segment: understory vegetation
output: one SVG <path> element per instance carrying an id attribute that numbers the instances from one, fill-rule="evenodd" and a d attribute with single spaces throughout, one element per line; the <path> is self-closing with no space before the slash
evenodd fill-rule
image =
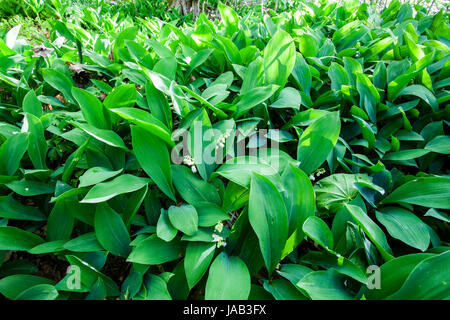
<path id="1" fill-rule="evenodd" d="M 0 295 L 11 300 L 119 299 L 128 300 L 167 299 L 276 299 L 280 300 L 363 299 L 450 299 L 450 184 L 448 157 L 450 150 L 450 27 L 445 4 L 433 11 L 427 2 L 389 1 L 386 7 L 357 1 L 257 1 L 252 5 L 240 5 L 236 2 L 200 1 L 198 12 L 183 14 L 168 1 L 16 1 L 0 1 L 0 12 L 4 20 L 0 28 Z"/>

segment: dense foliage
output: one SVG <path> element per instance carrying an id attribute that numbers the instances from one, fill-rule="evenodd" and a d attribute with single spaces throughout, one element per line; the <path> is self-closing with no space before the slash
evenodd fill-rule
<path id="1" fill-rule="evenodd" d="M 71 8 L 56 8 L 45 22 L 49 29 L 30 42 L 20 36 L 21 25 L 0 32 L 0 116 L 0 294 L 11 299 L 450 299 L 450 216 L 450 178 L 448 174 L 450 93 L 450 31 L 444 11 L 429 16 L 424 8 L 394 1 L 379 13 L 375 7 L 353 1 L 316 5 L 306 1 L 279 4 L 279 11 L 242 7 L 239 12 L 219 2 L 219 19 L 211 20 L 204 12 L 192 22 L 171 11 L 132 18 L 133 12 L 101 6 L 83 7 L 75 17 L 65 13 Z M 196 130 L 214 129 L 212 135 L 197 135 Z M 247 153 L 231 157 L 240 146 Z M 210 154 L 216 162 L 200 161 Z"/>

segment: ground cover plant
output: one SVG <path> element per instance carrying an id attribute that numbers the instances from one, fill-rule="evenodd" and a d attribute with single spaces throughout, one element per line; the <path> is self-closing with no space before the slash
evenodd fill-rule
<path id="1" fill-rule="evenodd" d="M 450 30 L 445 9 L 430 15 L 425 7 L 393 1 L 380 12 L 375 5 L 353 1 L 338 2 L 277 1 L 264 8 L 245 6 L 235 9 L 218 1 L 216 18 L 207 12 L 189 18 L 160 6 L 122 7 L 100 1 L 97 6 L 65 6 L 63 1 L 53 1 L 40 11 L 40 1 L 27 1 L 45 27 L 30 39 L 21 25 L 0 32 L 0 294 L 7 299 L 136 299 L 450 299 L 450 216 L 450 178 L 448 174 L 450 95 Z"/>

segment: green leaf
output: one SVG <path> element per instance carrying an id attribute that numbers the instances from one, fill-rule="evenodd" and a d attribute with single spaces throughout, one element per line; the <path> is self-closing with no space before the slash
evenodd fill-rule
<path id="1" fill-rule="evenodd" d="M 360 95 L 360 105 L 366 112 L 373 123 L 376 123 L 377 106 L 380 102 L 380 96 L 377 89 L 366 75 L 362 73 L 356 73 L 357 83 L 357 89 Z"/>
<path id="2" fill-rule="evenodd" d="M 304 233 L 308 235 L 312 239 L 324 248 L 328 250 L 332 250 L 334 246 L 333 240 L 333 236 L 330 230 L 325 222 L 318 217 L 312 216 L 307 218 L 303 225 L 303 229 Z"/>
<path id="3" fill-rule="evenodd" d="M 127 259 L 127 261 L 141 264 L 152 265 L 156 265 L 175 260 L 178 258 L 182 250 L 182 247 L 180 243 L 176 238 L 171 242 L 167 242 L 157 237 L 157 235 L 152 235 L 144 240 L 139 242 L 137 246 L 133 248 L 132 252 Z"/>
<path id="4" fill-rule="evenodd" d="M 122 194 L 136 191 L 144 187 L 148 183 L 147 179 L 138 177 L 130 174 L 123 174 L 112 180 L 107 182 L 99 183 L 96 185 L 89 191 L 81 202 L 84 203 L 98 203 L 106 201 L 118 195 Z"/>
<path id="5" fill-rule="evenodd" d="M 450 154 L 450 137 L 448 136 L 441 135 L 435 137 L 430 141 L 426 144 L 425 149 L 429 150 L 433 152 L 444 154 Z"/>
<path id="6" fill-rule="evenodd" d="M 74 216 L 70 213 L 73 205 L 72 201 L 63 199 L 56 202 L 49 216 L 47 225 L 46 236 L 49 241 L 62 240 L 69 240 L 72 234 L 75 223 Z"/>
<path id="7" fill-rule="evenodd" d="M 221 200 L 219 195 L 215 187 L 207 182 L 194 175 L 188 167 L 180 165 L 172 165 L 172 171 L 173 181 L 175 186 L 177 190 L 185 201 L 192 205 L 201 204 L 205 202 L 210 202 L 219 205 L 221 204 Z"/>
<path id="8" fill-rule="evenodd" d="M 123 118 L 135 124 L 139 127 L 139 132 L 143 132 L 143 135 L 149 136 L 151 132 L 151 134 L 159 138 L 170 146 L 174 145 L 169 131 L 165 125 L 151 114 L 143 110 L 135 108 L 120 108 L 116 109 L 109 109 L 118 115 Z"/>
<path id="9" fill-rule="evenodd" d="M 66 249 L 75 252 L 90 252 L 101 251 L 104 249 L 103 248 L 98 241 L 95 232 L 90 232 L 77 237 L 72 239 L 71 240 L 66 242 L 63 246 Z"/>
<path id="10" fill-rule="evenodd" d="M 31 287 L 25 290 L 16 297 L 16 300 L 54 300 L 59 296 L 58 292 L 54 286 L 49 284 L 40 284 Z"/>
<path id="11" fill-rule="evenodd" d="M 271 97 L 278 90 L 279 86 L 275 85 L 269 85 L 267 86 L 254 88 L 240 96 L 240 100 L 236 105 L 236 111 L 234 117 L 238 118 L 243 115 L 244 115 L 253 108 L 262 103 Z"/>
<path id="12" fill-rule="evenodd" d="M 403 184 L 397 188 L 381 202 L 385 204 L 392 203 L 398 203 L 398 202 L 418 205 L 431 208 L 444 209 L 450 209 L 450 178 L 444 177 L 434 177 L 426 177 L 418 178 Z"/>
<path id="13" fill-rule="evenodd" d="M 290 282 L 283 279 L 275 279 L 270 282 L 264 280 L 264 289 L 271 293 L 275 298 L 277 300 L 307 300 L 307 298 L 292 284 Z"/>
<path id="14" fill-rule="evenodd" d="M 151 81 L 148 81 L 146 85 L 146 97 L 148 105 L 152 115 L 163 123 L 164 123 L 167 128 L 172 128 L 172 116 L 169 104 L 164 94 L 160 91 L 153 85 Z"/>
<path id="15" fill-rule="evenodd" d="M 45 284 L 49 285 L 53 284 L 53 281 L 42 277 L 31 275 L 19 274 L 8 276 L 0 279 L 0 293 L 4 295 L 7 299 L 16 299 L 21 293 L 30 288 L 39 285 Z"/>
<path id="16" fill-rule="evenodd" d="M 75 99 L 78 103 L 80 107 L 83 117 L 88 123 L 90 125 L 100 129 L 110 129 L 109 119 L 104 111 L 104 108 L 101 102 L 91 93 L 85 90 L 74 87 L 72 89 L 72 94 Z"/>
<path id="17" fill-rule="evenodd" d="M 0 216 L 1 218 L 21 220 L 40 221 L 44 221 L 47 219 L 45 215 L 35 207 L 27 206 L 23 205 L 23 204 L 16 200 L 10 195 L 8 196 L 0 196 Z"/>
<path id="18" fill-rule="evenodd" d="M 53 68 L 46 69 L 42 69 L 42 75 L 45 81 L 45 82 L 49 83 L 52 87 L 61 92 L 64 96 L 70 103 L 74 103 L 75 101 L 72 95 L 71 90 L 74 85 L 72 80 L 63 73 Z"/>
<path id="19" fill-rule="evenodd" d="M 424 260 L 417 265 L 409 275 L 402 287 L 394 294 L 388 297 L 388 299 L 403 300 L 448 300 L 450 297 L 450 274 L 448 271 L 448 266 L 450 263 L 450 250 L 443 253 Z"/>
<path id="20" fill-rule="evenodd" d="M 275 102 L 270 105 L 271 108 L 287 108 L 300 109 L 301 101 L 301 97 L 299 92 L 295 89 L 290 87 L 287 87 L 282 89 L 278 98 Z"/>
<path id="21" fill-rule="evenodd" d="M 9 250 L 26 251 L 44 242 L 42 238 L 35 234 L 23 230 L 15 227 L 6 226 L 4 227 L 0 227 L 0 250 Z"/>
<path id="22" fill-rule="evenodd" d="M 295 80 L 298 84 L 309 97 L 310 93 L 312 82 L 312 77 L 311 72 L 308 65 L 301 54 L 302 53 L 296 52 L 296 58 L 294 67 L 292 71 L 292 74 Z"/>
<path id="23" fill-rule="evenodd" d="M 429 153 L 430 152 L 429 150 L 421 149 L 409 149 L 411 150 L 406 150 L 398 151 L 386 154 L 383 158 L 383 160 L 396 161 L 410 160 L 413 159 L 421 157 Z"/>
<path id="24" fill-rule="evenodd" d="M 66 242 L 66 240 L 57 240 L 55 241 L 45 242 L 36 246 L 29 250 L 28 251 L 29 253 L 34 254 L 41 254 L 52 253 L 57 252 L 65 250 L 63 246 Z"/>
<path id="25" fill-rule="evenodd" d="M 97 128 L 88 124 L 77 123 L 75 122 L 71 122 L 74 126 L 80 129 L 97 140 L 102 142 L 110 146 L 123 149 L 128 152 L 128 148 L 125 145 L 121 137 L 115 132 L 111 130 L 106 130 Z"/>
<path id="26" fill-rule="evenodd" d="M 111 92 L 105 99 L 103 102 L 104 106 L 108 109 L 116 108 L 131 107 L 135 104 L 137 97 L 137 92 L 136 88 L 134 84 L 123 84 L 114 88 Z"/>
<path id="27" fill-rule="evenodd" d="M 115 255 L 127 257 L 130 251 L 130 237 L 126 227 L 121 217 L 106 203 L 102 203 L 97 206 L 95 217 L 95 230 L 96 236 L 100 244 L 108 251 Z"/>
<path id="28" fill-rule="evenodd" d="M 239 30 L 239 18 L 236 12 L 230 7 L 225 5 L 221 2 L 219 1 L 218 5 L 218 9 L 223 22 L 225 26 L 225 30 L 227 35 L 230 36 L 232 35 Z"/>
<path id="29" fill-rule="evenodd" d="M 268 84 L 278 85 L 279 87 L 283 88 L 287 81 L 287 80 L 293 69 L 296 61 L 295 46 L 293 39 L 287 32 L 280 28 L 272 37 L 264 50 L 264 69 L 265 83 Z"/>
<path id="30" fill-rule="evenodd" d="M 31 180 L 27 180 L 23 179 L 24 180 L 16 180 L 5 184 L 8 188 L 12 190 L 19 195 L 28 197 L 33 196 L 46 194 L 50 194 L 54 192 L 54 186 L 38 181 Z"/>
<path id="31" fill-rule="evenodd" d="M 313 122 L 302 134 L 298 143 L 297 158 L 300 162 L 300 168 L 308 175 L 321 166 L 326 159 L 336 143 L 340 132 L 340 121 L 338 112 L 333 112 L 320 118 Z"/>
<path id="32" fill-rule="evenodd" d="M 358 281 L 363 284 L 367 284 L 367 276 L 365 270 L 360 266 L 348 259 L 341 255 L 327 252 L 311 251 L 304 255 L 301 259 L 302 263 L 306 263 L 315 266 L 319 266 L 323 268 L 331 270 L 332 269 L 339 273 L 350 277 Z"/>
<path id="33" fill-rule="evenodd" d="M 221 167 L 217 169 L 213 176 L 220 175 L 229 180 L 237 184 L 246 188 L 250 187 L 251 178 L 253 173 L 257 173 L 266 176 L 270 177 L 276 175 L 277 171 L 265 161 L 261 157 L 247 156 L 243 156 L 241 157 L 231 158 L 224 163 Z"/>
<path id="34" fill-rule="evenodd" d="M 260 247 L 265 263 L 270 275 L 275 269 L 281 259 L 283 250 L 286 244 L 288 233 L 288 217 L 285 205 L 279 192 L 270 180 L 263 176 L 254 173 L 251 182 L 249 204 L 249 221 L 258 238 Z"/>
<path id="35" fill-rule="evenodd" d="M 250 293 L 251 284 L 250 281 L 250 274 L 244 262 L 239 257 L 229 256 L 224 252 L 223 252 L 217 256 L 213 262 L 210 268 L 205 290 L 205 300 L 243 300 L 247 299 Z"/>
<path id="36" fill-rule="evenodd" d="M 44 129 L 42 123 L 40 119 L 31 114 L 27 113 L 25 115 L 22 131 L 29 133 L 28 138 L 28 154 L 33 164 L 36 169 L 47 169 L 46 160 L 46 156 L 48 147 L 44 135 Z"/>
<path id="37" fill-rule="evenodd" d="M 29 113 L 32 114 L 38 118 L 42 116 L 43 111 L 42 110 L 42 105 L 41 103 L 38 99 L 34 90 L 30 90 L 25 96 L 22 103 L 22 108 L 25 113 Z"/>
<path id="38" fill-rule="evenodd" d="M 144 281 L 144 285 L 146 290 L 145 300 L 170 300 L 172 299 L 168 290 L 167 284 L 162 277 L 148 273 L 145 277 Z"/>
<path id="39" fill-rule="evenodd" d="M 422 261 L 434 256 L 434 254 L 428 253 L 420 253 L 416 254 L 408 254 L 391 260 L 382 265 L 379 270 L 379 289 L 370 289 L 366 288 L 364 295 L 371 300 L 378 300 L 383 299 L 399 290 L 413 269 Z"/>
<path id="40" fill-rule="evenodd" d="M 425 87 L 421 85 L 410 85 L 402 90 L 399 94 L 398 96 L 407 95 L 412 95 L 416 96 L 420 98 L 429 105 L 430 105 L 433 111 L 435 112 L 438 110 L 439 106 L 438 102 L 435 96 L 430 90 Z"/>
<path id="41" fill-rule="evenodd" d="M 312 300 L 348 300 L 352 299 L 351 295 L 347 290 L 343 283 L 342 276 L 333 270 L 328 270 L 326 271 L 315 271 L 308 274 L 301 279 L 297 284 L 297 286 L 307 293 Z"/>
<path id="42" fill-rule="evenodd" d="M 388 243 L 385 235 L 381 228 L 359 207 L 354 205 L 346 204 L 344 205 L 348 211 L 358 224 L 364 231 L 369 238 L 375 245 L 380 252 L 385 261 L 393 259 L 392 251 Z"/>
<path id="43" fill-rule="evenodd" d="M 172 185 L 172 174 L 170 166 L 170 161 L 168 149 L 161 141 L 149 132 L 139 127 L 132 127 L 131 131 L 133 150 L 136 157 L 143 169 L 156 184 L 167 196 L 173 200 L 175 200 L 174 189 Z"/>
<path id="44" fill-rule="evenodd" d="M 191 205 L 181 205 L 180 207 L 174 206 L 169 207 L 168 212 L 169 219 L 172 225 L 179 230 L 188 235 L 192 235 L 197 232 L 198 228 L 198 215 L 196 209 Z"/>
<path id="45" fill-rule="evenodd" d="M 215 243 L 197 242 L 189 242 L 187 246 L 186 251 L 184 262 L 184 267 L 188 284 L 191 290 L 201 279 L 206 272 L 213 258 L 215 250 L 216 245 Z"/>
<path id="46" fill-rule="evenodd" d="M 100 167 L 92 167 L 87 170 L 86 170 L 84 174 L 79 177 L 80 182 L 78 187 L 80 188 L 95 185 L 109 179 L 114 177 L 121 173 L 124 169 L 115 170 L 117 171 L 112 171 L 106 168 Z"/>
<path id="47" fill-rule="evenodd" d="M 61 291 L 82 292 L 88 292 L 97 281 L 100 277 L 106 286 L 107 296 L 115 296 L 119 295 L 119 291 L 116 283 L 110 278 L 99 271 L 93 266 L 89 263 L 73 255 L 67 255 L 66 258 L 71 266 L 75 266 L 79 268 L 78 274 L 75 267 L 73 271 L 69 272 L 61 281 L 56 284 L 56 288 Z M 70 281 L 73 281 L 73 276 L 80 276 L 80 280 L 81 288 L 72 287 L 74 284 Z"/>
<path id="48" fill-rule="evenodd" d="M 304 222 L 309 216 L 313 216 L 315 211 L 315 194 L 311 182 L 306 174 L 295 166 L 290 163 L 285 170 L 282 176 L 282 181 L 286 191 L 283 195 L 287 211 L 289 223 L 289 227 L 288 238 L 282 255 L 283 257 L 292 252 L 303 239 L 304 237 L 304 233 L 302 228 Z"/>
<path id="49" fill-rule="evenodd" d="M 161 210 L 161 213 L 157 223 L 157 236 L 167 242 L 169 242 L 173 240 L 177 234 L 177 230 L 170 222 L 168 214 L 166 210 Z"/>
<path id="50" fill-rule="evenodd" d="M 409 245 L 422 251 L 425 251 L 428 247 L 430 243 L 430 236 L 426 224 L 410 211 L 399 207 L 385 207 L 377 211 L 376 214 L 377 219 L 384 225 L 389 233 L 392 237 L 400 240 Z"/>
<path id="51" fill-rule="evenodd" d="M 214 226 L 220 221 L 227 220 L 230 218 L 228 214 L 222 208 L 215 204 L 206 202 L 204 203 L 197 203 L 195 206 L 198 216 L 198 223 L 199 227 L 209 227 Z"/>
<path id="52" fill-rule="evenodd" d="M 20 166 L 21 159 L 22 159 L 26 151 L 27 151 L 28 133 L 17 133 L 8 138 L 6 141 L 1 144 L 0 149 L 0 174 L 4 174 L 6 175 L 13 176 L 17 171 Z"/>

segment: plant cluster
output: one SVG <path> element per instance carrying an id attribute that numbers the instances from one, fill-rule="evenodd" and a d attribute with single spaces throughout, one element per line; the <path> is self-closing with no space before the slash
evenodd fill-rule
<path id="1" fill-rule="evenodd" d="M 450 299 L 450 248 L 449 239 L 450 179 L 448 175 L 450 74 L 450 30 L 443 12 L 427 16 L 426 9 L 394 0 L 381 13 L 373 6 L 352 1 L 337 3 L 298 1 L 293 9 L 263 11 L 246 7 L 239 12 L 219 2 L 220 19 L 212 21 L 203 13 L 192 22 L 153 17 L 132 17 L 102 6 L 83 7 L 76 20 L 61 14 L 46 21 L 49 29 L 31 44 L 20 36 L 20 25 L 4 33 L 0 41 L 0 294 L 9 299 L 444 299 Z"/>

